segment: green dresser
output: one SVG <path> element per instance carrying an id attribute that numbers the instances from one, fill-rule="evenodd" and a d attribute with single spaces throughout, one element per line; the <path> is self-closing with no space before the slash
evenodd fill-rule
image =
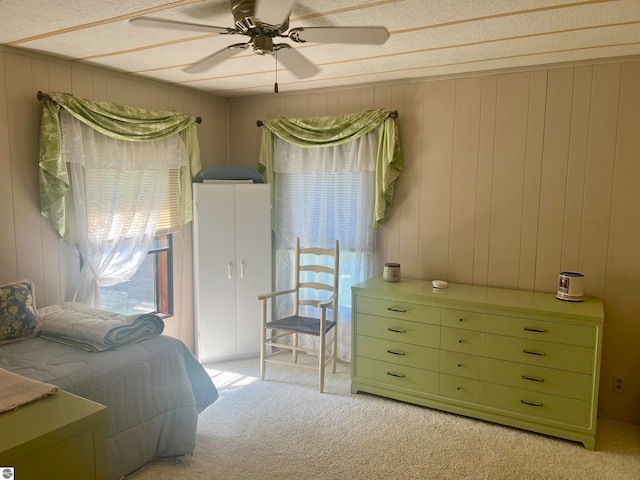
<path id="1" fill-rule="evenodd" d="M 407 280 L 392 284 L 377 277 L 353 287 L 352 393 L 365 392 L 580 442 L 589 450 L 595 449 L 598 392 L 604 311 L 601 299 L 588 298 L 581 302 L 561 301 L 552 294 L 476 286 L 449 284 L 447 289 L 435 290 L 427 281 Z"/>

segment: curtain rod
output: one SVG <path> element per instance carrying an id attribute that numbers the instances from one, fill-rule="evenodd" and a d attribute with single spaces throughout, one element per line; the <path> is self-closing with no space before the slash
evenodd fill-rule
<path id="1" fill-rule="evenodd" d="M 38 91 L 37 94 L 37 99 L 40 101 L 52 101 L 52 99 L 48 94 L 41 92 L 43 91 Z M 201 122 L 202 124 L 202 119 L 199 115 L 197 118 L 196 116 L 196 123 L 200 124 Z"/>
<path id="2" fill-rule="evenodd" d="M 397 118 L 398 116 L 398 112 L 399 111 L 395 110 L 390 112 L 388 116 L 392 118 Z M 256 124 L 259 127 L 263 126 L 263 122 L 261 120 L 257 120 Z"/>

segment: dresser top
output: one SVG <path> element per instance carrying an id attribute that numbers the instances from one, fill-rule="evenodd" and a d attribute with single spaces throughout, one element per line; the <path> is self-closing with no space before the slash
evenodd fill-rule
<path id="1" fill-rule="evenodd" d="M 465 304 L 471 306 L 482 306 L 519 311 L 532 311 L 547 314 L 587 318 L 594 321 L 602 322 L 604 318 L 604 310 L 602 300 L 595 298 L 586 298 L 580 302 L 574 302 L 557 299 L 554 294 L 492 287 L 457 284 L 449 283 L 446 289 L 432 289 L 431 281 L 404 279 L 398 282 L 386 282 L 380 277 L 375 277 L 352 287 L 360 293 L 369 292 L 381 295 L 417 301 L 424 300 L 431 304 L 460 308 Z"/>

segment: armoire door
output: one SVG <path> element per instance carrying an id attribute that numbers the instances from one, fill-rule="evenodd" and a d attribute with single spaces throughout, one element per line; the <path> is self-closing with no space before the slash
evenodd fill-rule
<path id="1" fill-rule="evenodd" d="M 238 355 L 259 354 L 260 342 L 260 305 L 257 299 L 257 295 L 271 291 L 272 287 L 271 278 L 271 231 L 270 186 L 265 184 L 252 185 L 238 184 L 235 188 L 236 240 L 236 288 L 237 350 Z"/>
<path id="2" fill-rule="evenodd" d="M 235 216 L 235 185 L 222 185 L 194 184 L 194 202 L 195 206 L 194 225 L 194 283 L 197 356 L 201 362 L 205 362 L 235 355 L 237 342 L 236 327 Z"/>

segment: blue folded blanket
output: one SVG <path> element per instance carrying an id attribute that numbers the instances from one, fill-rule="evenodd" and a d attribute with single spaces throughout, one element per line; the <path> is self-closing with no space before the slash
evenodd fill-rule
<path id="1" fill-rule="evenodd" d="M 112 349 L 121 349 L 139 341 L 158 336 L 162 333 L 164 326 L 163 320 L 155 314 L 122 315 L 118 313 L 92 308 L 80 303 L 72 302 L 66 302 L 61 304 L 48 306 L 38 310 L 38 317 L 41 323 L 40 337 L 45 338 L 93 352 L 97 352 Z"/>

